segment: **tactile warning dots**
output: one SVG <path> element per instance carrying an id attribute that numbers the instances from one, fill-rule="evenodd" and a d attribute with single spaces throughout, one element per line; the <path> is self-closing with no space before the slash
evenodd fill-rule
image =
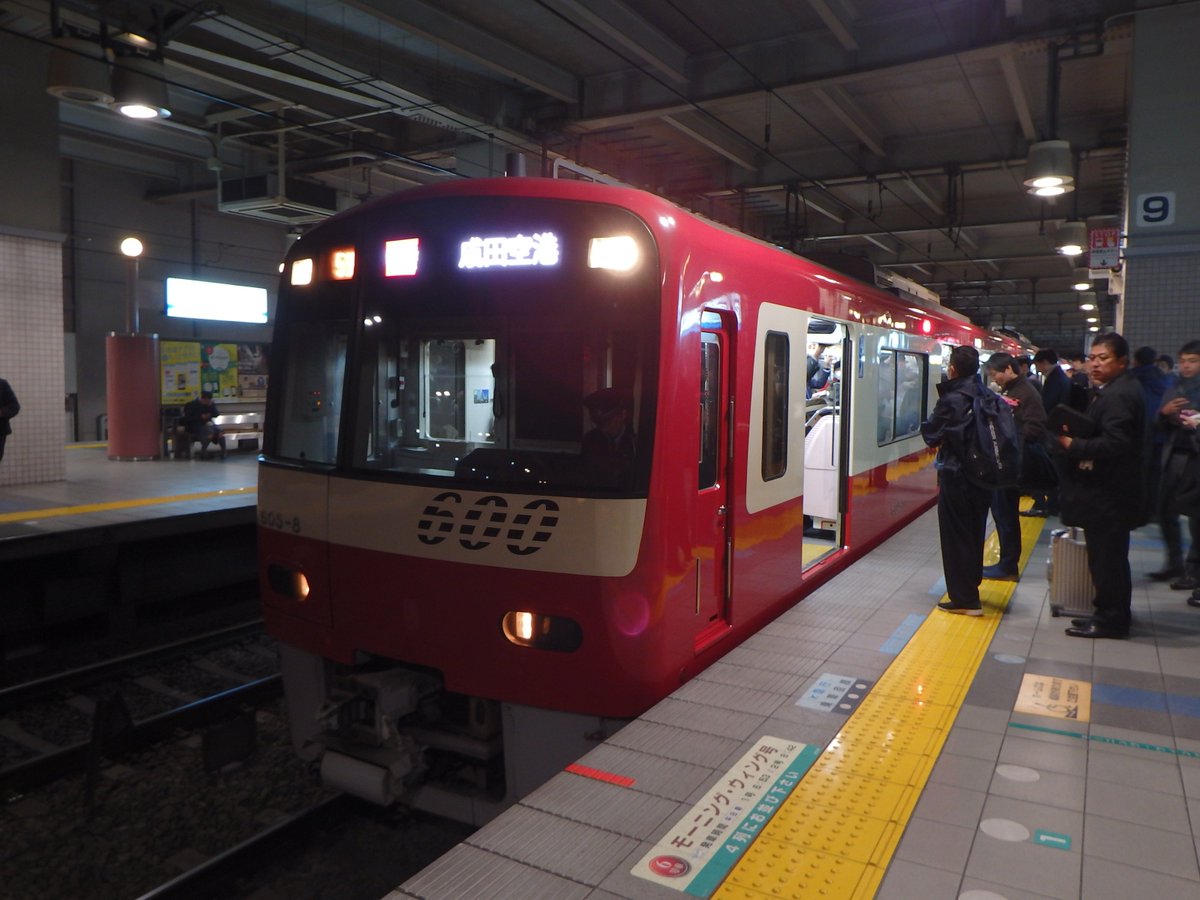
<path id="1" fill-rule="evenodd" d="M 776 817 L 812 815 L 816 819 L 826 809 L 845 809 L 866 813 L 877 819 L 894 819 L 905 804 L 909 787 L 904 784 L 844 773 L 815 776 L 811 771 L 796 787 Z"/>
<path id="2" fill-rule="evenodd" d="M 741 866 L 733 872 L 714 896 L 718 900 L 730 900 L 734 898 L 755 898 L 759 895 L 782 897 L 826 898 L 838 900 L 852 896 L 867 870 L 867 865 L 841 857 L 812 850 L 802 849 L 763 836 L 748 850 Z"/>
<path id="3" fill-rule="evenodd" d="M 763 838 L 779 841 L 805 849 L 867 863 L 875 858 L 878 845 L 888 830 L 889 822 L 846 810 L 825 807 L 820 816 L 776 816 L 764 831 Z"/>
<path id="4" fill-rule="evenodd" d="M 860 748 L 851 754 L 825 752 L 815 763 L 805 779 L 815 782 L 821 779 L 829 779 L 834 782 L 849 777 L 871 778 L 899 785 L 914 785 L 922 767 L 929 763 L 925 754 L 902 753 L 886 748 Z M 878 815 L 872 810 L 866 810 L 873 815 Z"/>

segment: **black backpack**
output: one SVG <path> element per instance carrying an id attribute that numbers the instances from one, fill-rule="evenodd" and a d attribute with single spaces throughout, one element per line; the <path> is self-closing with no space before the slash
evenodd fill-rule
<path id="1" fill-rule="evenodd" d="M 964 431 L 965 449 L 962 470 L 967 479 L 979 487 L 991 490 L 1015 487 L 1019 481 L 1021 469 L 1021 443 L 1011 408 L 999 395 L 985 388 L 982 395 L 972 397 L 972 414 Z"/>

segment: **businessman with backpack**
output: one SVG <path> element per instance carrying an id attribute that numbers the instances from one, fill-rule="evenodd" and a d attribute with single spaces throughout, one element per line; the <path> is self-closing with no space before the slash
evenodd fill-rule
<path id="1" fill-rule="evenodd" d="M 1085 413 L 1087 421 L 1074 426 L 1062 425 L 1055 438 L 1065 457 L 1060 494 L 1062 523 L 1084 528 L 1088 566 L 1095 589 L 1093 617 L 1074 620 L 1066 635 L 1087 638 L 1127 638 L 1130 629 L 1132 585 L 1129 558 L 1131 530 L 1146 521 L 1144 458 L 1147 432 L 1143 390 L 1135 377 L 1128 372 L 1129 347 L 1122 335 L 1111 333 L 1098 336 L 1093 342 L 1088 360 L 1090 378 L 1095 387 Z"/>
<path id="2" fill-rule="evenodd" d="M 1011 444 L 1015 430 L 1005 403 L 983 385 L 979 375 L 979 354 L 972 346 L 959 346 L 950 353 L 947 380 L 937 385 L 939 398 L 929 418 L 920 427 L 926 444 L 937 448 L 939 537 L 948 599 L 937 605 L 946 612 L 971 616 L 982 616 L 979 589 L 983 567 L 983 553 L 987 518 L 995 485 L 983 482 L 1007 479 L 1010 473 L 996 471 L 1010 468 L 1013 461 L 1001 453 L 986 452 L 1004 442 Z M 985 405 L 992 415 L 981 415 Z M 999 432 L 1006 427 L 1007 437 Z M 991 435 L 981 440 L 981 433 Z M 1011 473 L 1014 484 L 1016 472 Z"/>

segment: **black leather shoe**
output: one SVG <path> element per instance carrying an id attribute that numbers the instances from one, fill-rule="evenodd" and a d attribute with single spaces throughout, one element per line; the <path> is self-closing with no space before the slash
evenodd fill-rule
<path id="1" fill-rule="evenodd" d="M 1197 592 L 1188 598 L 1186 602 L 1190 607 L 1200 608 L 1200 592 Z"/>
<path id="2" fill-rule="evenodd" d="M 1116 629 L 1092 620 L 1083 625 L 1065 628 L 1065 633 L 1069 636 L 1098 639 L 1100 638 L 1123 639 L 1128 637 L 1128 631 Z"/>
<path id="3" fill-rule="evenodd" d="M 1174 579 L 1182 577 L 1185 573 L 1182 569 L 1172 568 L 1169 568 L 1158 571 L 1147 573 L 1147 577 L 1155 581 L 1170 581 Z"/>
<path id="4" fill-rule="evenodd" d="M 1194 590 L 1200 586 L 1200 582 L 1194 577 L 1190 575 L 1185 575 L 1170 582 L 1169 587 L 1173 590 Z"/>
<path id="5" fill-rule="evenodd" d="M 982 577 L 991 580 L 1014 581 L 1019 581 L 1019 573 L 1015 568 L 1011 569 L 1002 567 L 998 564 L 983 567 L 982 572 Z"/>
<path id="6" fill-rule="evenodd" d="M 1091 624 L 1094 620 L 1088 616 L 1083 618 L 1074 618 L 1071 620 L 1072 626 L 1079 628 L 1080 627 L 1085 627 Z"/>
<path id="7" fill-rule="evenodd" d="M 1036 507 L 1030 507 L 1032 508 L 1019 512 L 1020 516 L 1027 517 L 1047 517 L 1049 514 L 1048 510 Z"/>

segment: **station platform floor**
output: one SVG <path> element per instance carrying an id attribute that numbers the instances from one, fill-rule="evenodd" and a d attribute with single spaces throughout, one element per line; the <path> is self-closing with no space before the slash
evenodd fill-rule
<path id="1" fill-rule="evenodd" d="M 107 458 L 107 446 L 102 444 L 69 444 L 66 449 L 66 480 L 0 488 L 0 546 L 7 554 L 20 553 L 20 547 L 34 540 L 52 538 L 83 530 L 139 525 L 222 511 L 240 511 L 252 516 L 256 502 L 257 454 L 231 452 L 225 460 L 194 460 L 112 461 Z"/>
<path id="2" fill-rule="evenodd" d="M 1146 578 L 1163 558 L 1156 526 L 1135 531 L 1131 556 L 1135 587 L 1133 632 L 1128 640 L 1088 640 L 1064 635 L 1069 618 L 1052 615 L 1046 566 L 1055 519 L 1022 519 L 1025 549 L 1020 582 L 984 581 L 984 617 L 950 615 L 934 608 L 944 595 L 935 511 L 930 511 L 550 781 L 394 891 L 387 898 L 568 898 L 666 900 L 683 896 L 756 899 L 794 897 L 988 900 L 1046 898 L 1200 897 L 1200 610 L 1186 605 L 1187 594 Z"/>

